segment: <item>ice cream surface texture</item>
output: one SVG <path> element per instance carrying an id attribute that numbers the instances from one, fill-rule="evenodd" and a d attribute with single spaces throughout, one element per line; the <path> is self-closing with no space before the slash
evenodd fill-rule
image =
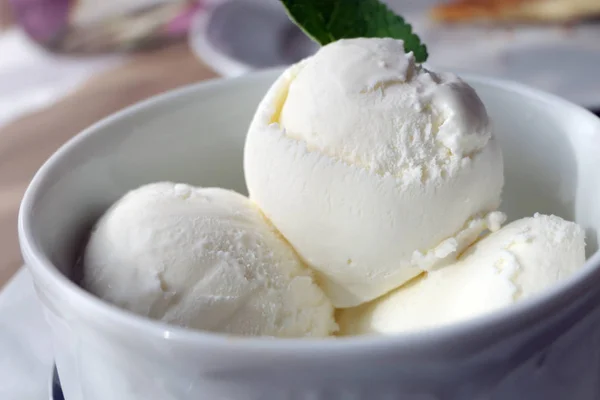
<path id="1" fill-rule="evenodd" d="M 342 335 L 353 335 L 374 333 L 385 334 L 428 328 L 464 320 L 513 304 L 520 299 L 534 295 L 567 278 L 585 264 L 585 237 L 583 229 L 578 225 L 555 216 L 537 215 L 533 217 L 517 220 L 480 240 L 465 252 L 456 263 L 431 272 L 408 283 L 404 286 L 370 303 L 351 309 L 340 310 L 338 321 Z"/>
<path id="2" fill-rule="evenodd" d="M 283 337 L 328 336 L 336 330 L 332 304 L 315 283 L 311 274 L 291 247 L 265 218 L 257 207 L 244 196 L 224 189 L 192 187 L 188 185 L 163 182 L 147 185 L 128 193 L 110 208 L 99 221 L 93 230 L 84 254 L 84 287 L 110 303 L 151 318 L 196 329 L 241 335 L 257 335 Z"/>
<path id="3" fill-rule="evenodd" d="M 250 196 L 308 264 L 318 271 L 323 288 L 336 307 L 352 307 L 380 296 L 427 270 L 452 261 L 486 229 L 497 229 L 504 216 L 493 211 L 499 206 L 503 182 L 503 163 L 500 149 L 493 135 L 485 108 L 473 89 L 455 75 L 433 73 L 416 64 L 411 54 L 405 54 L 402 41 L 387 38 L 379 39 L 359 39 L 338 40 L 323 47 L 313 56 L 287 69 L 269 90 L 259 106 L 249 129 L 245 147 L 244 168 Z"/>

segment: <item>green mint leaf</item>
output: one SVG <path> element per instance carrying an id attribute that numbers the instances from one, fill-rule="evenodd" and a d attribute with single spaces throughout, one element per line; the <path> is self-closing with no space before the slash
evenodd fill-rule
<path id="1" fill-rule="evenodd" d="M 428 56 L 427 49 L 418 36 L 412 32 L 412 27 L 403 18 L 395 14 L 383 3 L 378 0 L 281 0 L 290 17 L 307 35 L 320 44 L 324 45 L 343 38 L 371 37 L 389 37 L 403 40 L 406 53 L 412 51 L 417 62 L 425 62 Z"/>

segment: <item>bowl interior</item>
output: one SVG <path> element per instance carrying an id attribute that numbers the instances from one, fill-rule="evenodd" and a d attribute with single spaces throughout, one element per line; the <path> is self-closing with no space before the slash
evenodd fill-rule
<path id="1" fill-rule="evenodd" d="M 167 94 L 128 109 L 95 125 L 63 147 L 41 171 L 36 178 L 29 196 L 34 199 L 23 212 L 28 214 L 34 242 L 63 273 L 70 275 L 86 233 L 99 215 L 125 192 L 146 183 L 163 180 L 179 181 L 202 186 L 219 186 L 246 193 L 242 165 L 243 146 L 247 127 L 259 101 L 280 71 L 268 71 L 231 80 L 198 85 Z M 598 249 L 597 233 L 600 224 L 600 120 L 580 108 L 558 99 L 518 85 L 472 77 L 466 79 L 476 89 L 486 105 L 495 126 L 495 131 L 504 153 L 506 182 L 502 208 L 513 220 L 536 212 L 556 214 L 578 222 L 587 229 L 588 256 Z"/>

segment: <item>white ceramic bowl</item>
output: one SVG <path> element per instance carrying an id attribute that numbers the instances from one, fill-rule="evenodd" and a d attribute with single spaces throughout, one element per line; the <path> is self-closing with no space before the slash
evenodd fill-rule
<path id="1" fill-rule="evenodd" d="M 152 181 L 171 180 L 206 186 L 220 186 L 245 192 L 242 164 L 242 151 L 247 126 L 258 102 L 280 71 L 270 71 L 230 80 L 203 83 L 153 98 L 95 124 L 62 147 L 38 172 L 25 195 L 20 212 L 19 230 L 23 255 L 30 268 L 51 329 L 58 368 L 67 400 L 189 400 L 260 400 L 507 399 L 600 399 L 600 258 L 596 233 L 600 228 L 600 120 L 583 109 L 552 96 L 516 84 L 474 77 L 466 78 L 475 87 L 488 108 L 505 155 L 506 177 L 504 208 L 513 219 L 539 212 L 554 213 L 582 224 L 588 232 L 589 263 L 576 276 L 539 296 L 492 314 L 441 329 L 397 336 L 316 340 L 278 340 L 263 338 L 234 338 L 173 327 L 119 310 L 87 293 L 70 280 L 76 273 L 77 254 L 91 225 L 106 207 L 128 190 Z"/>

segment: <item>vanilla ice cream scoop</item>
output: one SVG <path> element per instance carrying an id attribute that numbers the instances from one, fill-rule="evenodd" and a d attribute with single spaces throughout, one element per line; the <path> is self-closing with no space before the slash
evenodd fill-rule
<path id="1" fill-rule="evenodd" d="M 260 335 L 282 337 L 327 336 L 336 330 L 332 304 L 315 283 L 311 274 L 292 249 L 252 202 L 242 195 L 224 189 L 202 188 L 164 182 L 147 185 L 128 193 L 108 210 L 93 229 L 84 254 L 84 287 L 110 303 L 148 317 L 191 328 L 240 335 Z"/>
<path id="2" fill-rule="evenodd" d="M 323 47 L 313 56 L 289 68 L 272 86 L 260 104 L 250 126 L 245 146 L 244 169 L 250 196 L 308 264 L 318 271 L 320 281 L 335 307 L 352 307 L 380 296 L 427 270 L 452 261 L 485 230 L 499 228 L 504 216 L 493 211 L 499 206 L 503 182 L 503 163 L 500 149 L 493 135 L 484 105 L 471 87 L 454 75 L 433 73 L 416 64 L 411 53 L 405 54 L 402 40 L 358 38 L 338 41 Z"/>
<path id="3" fill-rule="evenodd" d="M 530 297 L 567 278 L 585 264 L 585 237 L 583 229 L 575 223 L 566 221 L 558 217 L 537 214 L 533 217 L 517 220 L 480 240 L 465 252 L 456 263 L 423 275 L 381 298 L 356 308 L 341 310 L 338 316 L 341 335 L 354 335 L 376 333 L 388 334 L 433 327 L 474 317 L 509 305 L 524 298 Z"/>

